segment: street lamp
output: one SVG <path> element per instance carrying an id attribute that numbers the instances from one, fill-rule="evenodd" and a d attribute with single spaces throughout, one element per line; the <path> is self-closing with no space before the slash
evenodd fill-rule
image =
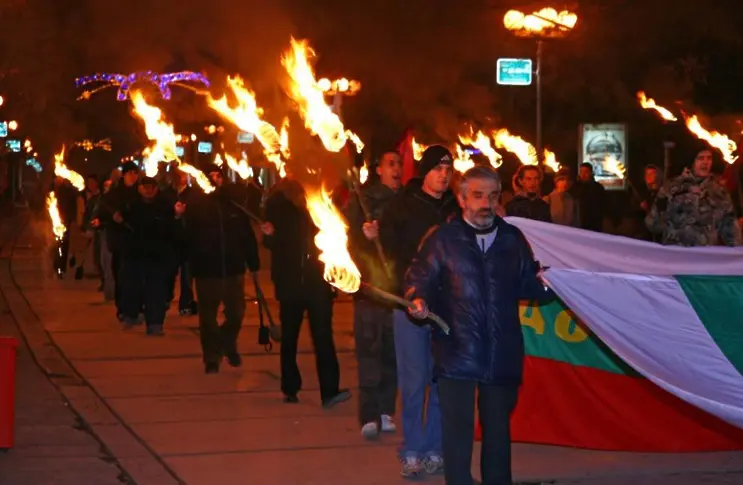
<path id="1" fill-rule="evenodd" d="M 542 109 L 541 80 L 541 63 L 543 51 L 543 42 L 547 39 L 561 39 L 571 33 L 577 22 L 578 18 L 576 14 L 565 10 L 559 12 L 552 8 L 545 8 L 529 15 L 517 10 L 509 10 L 504 17 L 505 28 L 518 37 L 536 39 L 537 43 L 536 64 L 536 146 L 537 153 L 542 153 Z"/>
<path id="2" fill-rule="evenodd" d="M 318 87 L 322 90 L 324 94 L 334 96 L 333 109 L 338 116 L 341 116 L 342 96 L 353 96 L 360 90 L 361 86 L 360 82 L 354 80 L 350 80 L 346 78 L 340 78 L 332 81 L 327 78 L 320 78 L 317 83 Z"/>
<path id="3" fill-rule="evenodd" d="M 18 123 L 14 120 L 12 120 L 8 122 L 8 128 L 9 130 L 14 131 L 18 129 Z"/>

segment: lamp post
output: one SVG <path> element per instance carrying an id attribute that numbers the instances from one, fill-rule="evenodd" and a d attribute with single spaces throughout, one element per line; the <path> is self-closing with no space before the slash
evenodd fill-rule
<path id="1" fill-rule="evenodd" d="M 338 116 L 342 118 L 341 112 L 343 96 L 353 96 L 360 90 L 361 85 L 358 81 L 341 78 L 335 80 L 331 80 L 327 78 L 322 78 L 318 80 L 318 87 L 322 90 L 324 94 L 333 96 L 333 110 Z"/>
<path id="2" fill-rule="evenodd" d="M 518 37 L 535 39 L 537 43 L 536 58 L 536 145 L 537 153 L 541 154 L 543 149 L 542 134 L 542 90 L 541 67 L 545 40 L 564 38 L 571 33 L 578 19 L 577 14 L 567 11 L 558 11 L 552 8 L 545 8 L 529 15 L 517 10 L 510 10 L 504 16 L 504 27 Z"/>

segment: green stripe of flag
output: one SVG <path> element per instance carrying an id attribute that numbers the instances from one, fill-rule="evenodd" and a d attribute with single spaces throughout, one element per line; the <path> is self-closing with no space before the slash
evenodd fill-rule
<path id="1" fill-rule="evenodd" d="M 743 375 L 743 277 L 735 276 L 675 276 L 678 282 L 699 318 L 705 326 L 709 334 L 731 364 Z"/>

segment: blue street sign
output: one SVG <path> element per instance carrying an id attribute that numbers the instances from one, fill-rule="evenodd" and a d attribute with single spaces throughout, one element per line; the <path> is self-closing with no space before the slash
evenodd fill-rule
<path id="1" fill-rule="evenodd" d="M 175 152 L 177 157 L 184 157 L 185 152 L 185 148 L 182 146 L 176 146 Z"/>
<path id="2" fill-rule="evenodd" d="M 254 140 L 254 134 L 252 133 L 246 132 L 242 132 L 242 131 L 238 133 L 238 143 L 243 144 L 252 144 Z"/>
<path id="3" fill-rule="evenodd" d="M 507 85 L 526 86 L 531 85 L 533 76 L 532 59 L 501 58 L 497 60 L 497 83 L 500 85 Z"/>
<path id="4" fill-rule="evenodd" d="M 210 142 L 199 142 L 197 148 L 198 152 L 204 154 L 208 154 L 212 152 L 212 143 Z"/>
<path id="5" fill-rule="evenodd" d="M 0 123 L 0 138 L 4 138 L 8 136 L 8 123 L 7 121 L 3 121 L 1 122 Z"/>
<path id="6" fill-rule="evenodd" d="M 21 151 L 21 144 L 20 140 L 12 139 L 10 139 L 6 141 L 6 145 L 12 152 L 16 152 L 17 153 Z"/>

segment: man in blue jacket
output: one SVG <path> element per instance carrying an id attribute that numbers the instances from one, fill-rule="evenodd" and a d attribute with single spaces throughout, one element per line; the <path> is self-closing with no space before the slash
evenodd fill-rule
<path id="1" fill-rule="evenodd" d="M 519 316 L 519 300 L 548 298 L 551 294 L 540 281 L 538 265 L 523 234 L 516 228 L 495 215 L 502 184 L 496 172 L 487 166 L 477 166 L 464 174 L 458 198 L 463 214 L 441 225 L 426 238 L 405 277 L 406 296 L 415 306 L 409 310 L 413 317 L 422 320 L 428 316 L 428 305 L 451 325 L 451 335 L 445 335 L 437 328 L 433 329 L 434 376 L 437 380 L 441 413 L 446 485 L 472 485 L 471 464 L 475 423 L 474 417 L 475 395 L 479 389 L 478 408 L 482 432 L 481 472 L 484 485 L 512 484 L 509 417 L 515 407 L 523 369 L 524 349 Z"/>

